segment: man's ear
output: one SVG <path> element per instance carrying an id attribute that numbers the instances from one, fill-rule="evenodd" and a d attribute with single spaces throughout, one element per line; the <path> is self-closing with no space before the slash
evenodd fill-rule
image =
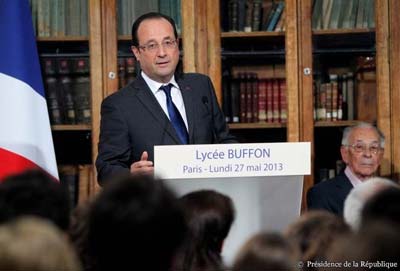
<path id="1" fill-rule="evenodd" d="M 134 55 L 135 55 L 136 59 L 136 60 L 140 61 L 140 54 L 139 49 L 135 46 L 131 46 L 131 50 Z"/>
<path id="2" fill-rule="evenodd" d="M 349 159 L 349 151 L 348 147 L 344 146 L 341 146 L 340 150 L 342 158 L 342 159 L 345 163 L 347 166 Z"/>

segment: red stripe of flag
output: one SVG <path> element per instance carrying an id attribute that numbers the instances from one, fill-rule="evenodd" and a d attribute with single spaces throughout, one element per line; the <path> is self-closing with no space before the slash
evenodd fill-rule
<path id="1" fill-rule="evenodd" d="M 0 148 L 0 181 L 5 177 L 9 175 L 20 173 L 25 170 L 39 168 L 37 165 L 28 159 L 15 153 L 8 151 L 4 149 Z"/>

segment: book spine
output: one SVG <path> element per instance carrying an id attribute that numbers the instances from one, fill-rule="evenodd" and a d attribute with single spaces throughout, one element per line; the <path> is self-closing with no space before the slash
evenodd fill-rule
<path id="1" fill-rule="evenodd" d="M 56 125 L 62 124 L 62 117 L 61 106 L 59 101 L 60 99 L 58 91 L 58 85 L 57 80 L 55 77 L 51 76 L 47 76 L 45 79 L 46 99 L 46 100 L 48 107 L 50 119 L 51 124 Z"/>
<path id="2" fill-rule="evenodd" d="M 72 79 L 68 76 L 66 75 L 60 78 L 62 93 L 63 100 L 64 122 L 66 124 L 76 124 L 76 116 L 75 111 L 74 100 L 72 90 Z"/>
<path id="3" fill-rule="evenodd" d="M 348 120 L 353 120 L 355 119 L 354 100 L 354 74 L 352 73 L 347 73 L 347 101 L 348 109 L 347 107 Z"/>
<path id="4" fill-rule="evenodd" d="M 41 37 L 49 37 L 50 35 L 50 25 L 51 21 L 50 16 L 50 4 L 49 0 L 38 0 L 37 5 L 38 3 L 38 36 Z"/>
<path id="5" fill-rule="evenodd" d="M 135 58 L 131 57 L 127 57 L 126 59 L 125 57 L 126 76 L 126 84 L 130 83 L 131 82 L 135 79 L 137 71 L 136 66 L 137 64 Z"/>
<path id="6" fill-rule="evenodd" d="M 258 90 L 258 121 L 261 122 L 266 122 L 267 120 L 267 82 L 265 79 L 261 79 L 260 81 L 259 79 Z"/>
<path id="7" fill-rule="evenodd" d="M 78 174 L 78 170 L 77 166 L 73 165 L 60 165 L 59 164 L 58 169 L 60 173 L 60 182 L 63 187 L 65 187 L 68 192 L 69 196 L 70 208 L 74 208 L 76 206 L 78 197 L 78 178 L 79 178 Z"/>
<path id="8" fill-rule="evenodd" d="M 259 96 L 258 89 L 259 81 L 257 75 L 258 74 L 253 73 L 252 76 L 252 114 L 253 112 L 252 118 L 252 122 L 257 122 L 259 118 L 258 114 L 259 114 L 258 104 Z"/>
<path id="9" fill-rule="evenodd" d="M 276 25 L 283 11 L 285 4 L 283 1 L 280 1 L 277 5 L 276 9 L 275 10 L 273 16 L 270 21 L 268 26 L 267 31 L 274 31 Z"/>
<path id="10" fill-rule="evenodd" d="M 245 7 L 245 21 L 244 30 L 245 32 L 249 32 L 253 31 L 252 28 L 252 15 L 253 5 L 251 0 L 246 0 Z"/>
<path id="11" fill-rule="evenodd" d="M 119 57 L 118 60 L 118 83 L 120 89 L 126 85 L 126 70 L 125 59 L 121 57 Z"/>
<path id="12" fill-rule="evenodd" d="M 248 72 L 246 75 L 246 113 L 245 122 L 249 123 L 253 122 L 252 115 L 253 117 L 253 100 L 252 102 L 253 97 L 252 80 L 251 76 Z"/>
<path id="13" fill-rule="evenodd" d="M 230 0 L 229 3 L 229 9 L 228 13 L 229 21 L 229 31 L 238 31 L 238 0 Z"/>
<path id="14" fill-rule="evenodd" d="M 240 83 L 238 78 L 234 77 L 233 77 L 230 85 L 231 93 L 231 109 L 230 109 L 232 116 L 232 123 L 236 123 L 240 122 L 240 105 L 241 101 L 240 96 Z"/>
<path id="15" fill-rule="evenodd" d="M 246 97 L 247 99 L 246 90 L 246 79 L 244 74 L 240 74 L 239 76 L 239 80 L 240 98 L 240 121 L 241 123 L 245 123 L 246 121 L 246 104 L 247 106 Z"/>
<path id="16" fill-rule="evenodd" d="M 260 31 L 261 23 L 262 4 L 262 1 L 260 0 L 254 0 L 253 3 L 253 8 L 252 13 L 253 11 L 252 18 L 252 31 Z"/>
<path id="17" fill-rule="evenodd" d="M 267 122 L 271 123 L 272 121 L 273 123 L 273 88 L 272 79 L 268 79 L 267 82 Z"/>
<path id="18" fill-rule="evenodd" d="M 82 36 L 88 36 L 88 0 L 80 0 L 80 23 L 81 21 L 80 29 L 80 33 L 78 33 Z"/>
<path id="19" fill-rule="evenodd" d="M 280 98 L 279 103 L 280 101 L 280 122 L 282 123 L 286 123 L 287 121 L 287 101 L 286 96 L 287 98 L 286 91 L 287 93 L 286 87 L 286 83 L 285 79 L 279 79 L 279 88 Z"/>
<path id="20" fill-rule="evenodd" d="M 272 79 L 272 110 L 273 114 L 272 119 L 273 122 L 279 122 L 280 120 L 279 101 L 280 94 L 279 93 L 279 84 L 278 79 Z"/>
<path id="21" fill-rule="evenodd" d="M 222 106 L 223 112 L 225 116 L 225 120 L 227 123 L 231 122 L 231 115 L 232 115 L 230 110 L 232 101 L 231 100 L 231 94 L 230 87 L 231 77 L 228 70 L 224 70 L 223 74 L 222 75 L 222 95 L 223 93 Z"/>

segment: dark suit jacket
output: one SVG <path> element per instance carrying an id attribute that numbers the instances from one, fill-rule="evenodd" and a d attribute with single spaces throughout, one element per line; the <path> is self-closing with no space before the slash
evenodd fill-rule
<path id="1" fill-rule="evenodd" d="M 347 176 L 343 172 L 334 178 L 324 181 L 317 184 L 310 189 L 307 194 L 307 201 L 308 209 L 322 209 L 339 215 L 343 215 L 344 202 L 347 196 L 353 187 L 353 186 Z"/>
<path id="2" fill-rule="evenodd" d="M 101 110 L 101 122 L 98 155 L 96 162 L 99 182 L 113 175 L 128 172 L 132 163 L 140 160 L 141 153 L 146 150 L 149 154 L 149 160 L 153 161 L 153 145 L 170 145 L 181 144 L 173 127 L 157 100 L 142 77 L 138 75 L 138 78 L 127 86 L 106 98 L 102 103 Z M 223 115 L 217 101 L 211 81 L 207 76 L 199 74 L 185 74 L 175 78 L 180 88 L 185 106 L 188 124 L 189 144 L 232 143 L 236 142 L 235 138 L 230 135 Z"/>

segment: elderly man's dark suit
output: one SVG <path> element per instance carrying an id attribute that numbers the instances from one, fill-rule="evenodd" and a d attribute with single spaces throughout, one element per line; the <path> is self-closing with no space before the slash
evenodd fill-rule
<path id="1" fill-rule="evenodd" d="M 353 186 L 347 176 L 343 172 L 334 178 L 324 181 L 317 184 L 310 189 L 307 194 L 307 201 L 308 209 L 319 209 L 326 210 L 335 214 L 342 216 L 344 206 L 344 202 L 347 196 L 350 192 Z"/>
<path id="2" fill-rule="evenodd" d="M 181 144 L 173 127 L 164 111 L 142 77 L 138 75 L 137 79 L 124 88 L 106 98 L 102 103 L 101 112 L 101 124 L 98 156 L 96 162 L 99 182 L 113 175 L 128 172 L 131 164 L 139 160 L 144 150 L 149 153 L 149 160 L 153 161 L 153 145 L 172 145 Z M 231 143 L 236 142 L 235 138 L 229 134 L 228 129 L 216 98 L 212 84 L 208 76 L 197 74 L 184 74 L 179 77 L 175 77 L 181 91 L 185 107 L 189 134 L 189 144 Z M 179 157 L 171 157 L 171 159 L 179 159 Z"/>

